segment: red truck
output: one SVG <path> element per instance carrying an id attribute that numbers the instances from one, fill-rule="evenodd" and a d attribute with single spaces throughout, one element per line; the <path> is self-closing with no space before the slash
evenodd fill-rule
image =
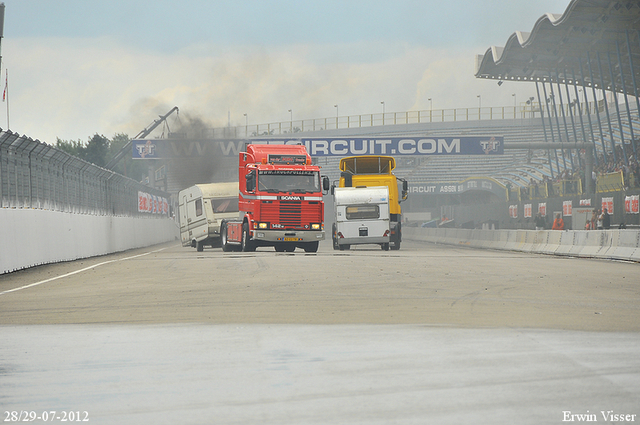
<path id="1" fill-rule="evenodd" d="M 297 247 L 303 248 L 305 252 L 317 252 L 320 240 L 325 239 L 323 193 L 328 193 L 330 184 L 329 178 L 320 176 L 320 167 L 313 165 L 304 145 L 284 145 L 248 144 L 245 152 L 239 152 L 239 219 L 225 219 L 221 224 L 221 242 L 223 251 L 241 250 L 246 252 L 253 251 L 259 246 L 273 246 L 277 252 L 293 252 Z"/>

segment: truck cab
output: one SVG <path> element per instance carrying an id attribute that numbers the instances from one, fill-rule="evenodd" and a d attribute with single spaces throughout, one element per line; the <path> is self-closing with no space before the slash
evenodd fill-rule
<path id="1" fill-rule="evenodd" d="M 307 252 L 317 252 L 319 241 L 324 239 L 324 211 L 323 192 L 329 190 L 329 182 L 327 178 L 322 179 L 320 175 L 320 167 L 313 165 L 304 145 L 285 145 L 249 144 L 245 152 L 239 153 L 239 219 L 226 221 L 226 239 L 223 239 L 223 250 L 240 249 L 244 251 L 252 251 L 261 246 L 272 246 L 279 252 L 291 252 L 298 248 L 302 248 Z"/>

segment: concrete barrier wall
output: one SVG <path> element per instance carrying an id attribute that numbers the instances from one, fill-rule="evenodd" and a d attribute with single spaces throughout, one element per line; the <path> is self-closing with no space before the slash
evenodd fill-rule
<path id="1" fill-rule="evenodd" d="M 640 230 L 595 230 L 591 231 L 579 230 L 558 231 L 548 230 L 487 230 L 412 228 L 410 232 L 403 230 L 403 239 L 408 240 L 426 241 L 434 243 L 479 248 L 516 251 L 556 255 L 562 255 L 582 257 L 625 260 L 640 262 Z"/>
<path id="2" fill-rule="evenodd" d="M 0 208 L 0 274 L 14 271 L 38 265 L 80 259 L 133 249 L 170 241 L 177 239 L 179 235 L 179 230 L 175 222 L 169 218 L 152 218 L 86 215 L 34 209 L 14 209 Z"/>

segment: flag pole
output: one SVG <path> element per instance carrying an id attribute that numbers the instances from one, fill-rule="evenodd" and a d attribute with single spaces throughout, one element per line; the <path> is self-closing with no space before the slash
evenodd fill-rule
<path id="1" fill-rule="evenodd" d="M 8 69 L 5 69 L 5 82 L 6 80 L 3 96 L 3 102 L 6 98 L 7 110 L 7 127 L 8 131 L 10 129 L 9 118 L 9 103 L 8 82 Z"/>
<path id="2" fill-rule="evenodd" d="M 4 22 L 5 5 L 3 1 L 0 5 L 0 76 L 1 74 L 2 65 L 1 44 L 3 38 Z M 7 97 L 7 129 L 9 129 L 9 105 Z M 3 102 L 5 96 L 7 93 L 7 89 L 8 79 L 5 73 L 6 80 L 5 91 L 3 95 Z"/>

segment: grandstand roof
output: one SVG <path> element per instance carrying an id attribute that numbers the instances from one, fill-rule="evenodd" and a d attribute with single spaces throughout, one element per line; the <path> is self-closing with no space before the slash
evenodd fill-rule
<path id="1" fill-rule="evenodd" d="M 640 2 L 636 0 L 572 0 L 562 15 L 546 14 L 539 18 L 530 32 L 517 31 L 508 38 L 504 47 L 491 46 L 484 55 L 476 56 L 476 77 L 502 80 L 570 82 L 576 81 L 580 85 L 601 87 L 602 83 L 606 89 L 633 94 L 640 82 Z"/>

